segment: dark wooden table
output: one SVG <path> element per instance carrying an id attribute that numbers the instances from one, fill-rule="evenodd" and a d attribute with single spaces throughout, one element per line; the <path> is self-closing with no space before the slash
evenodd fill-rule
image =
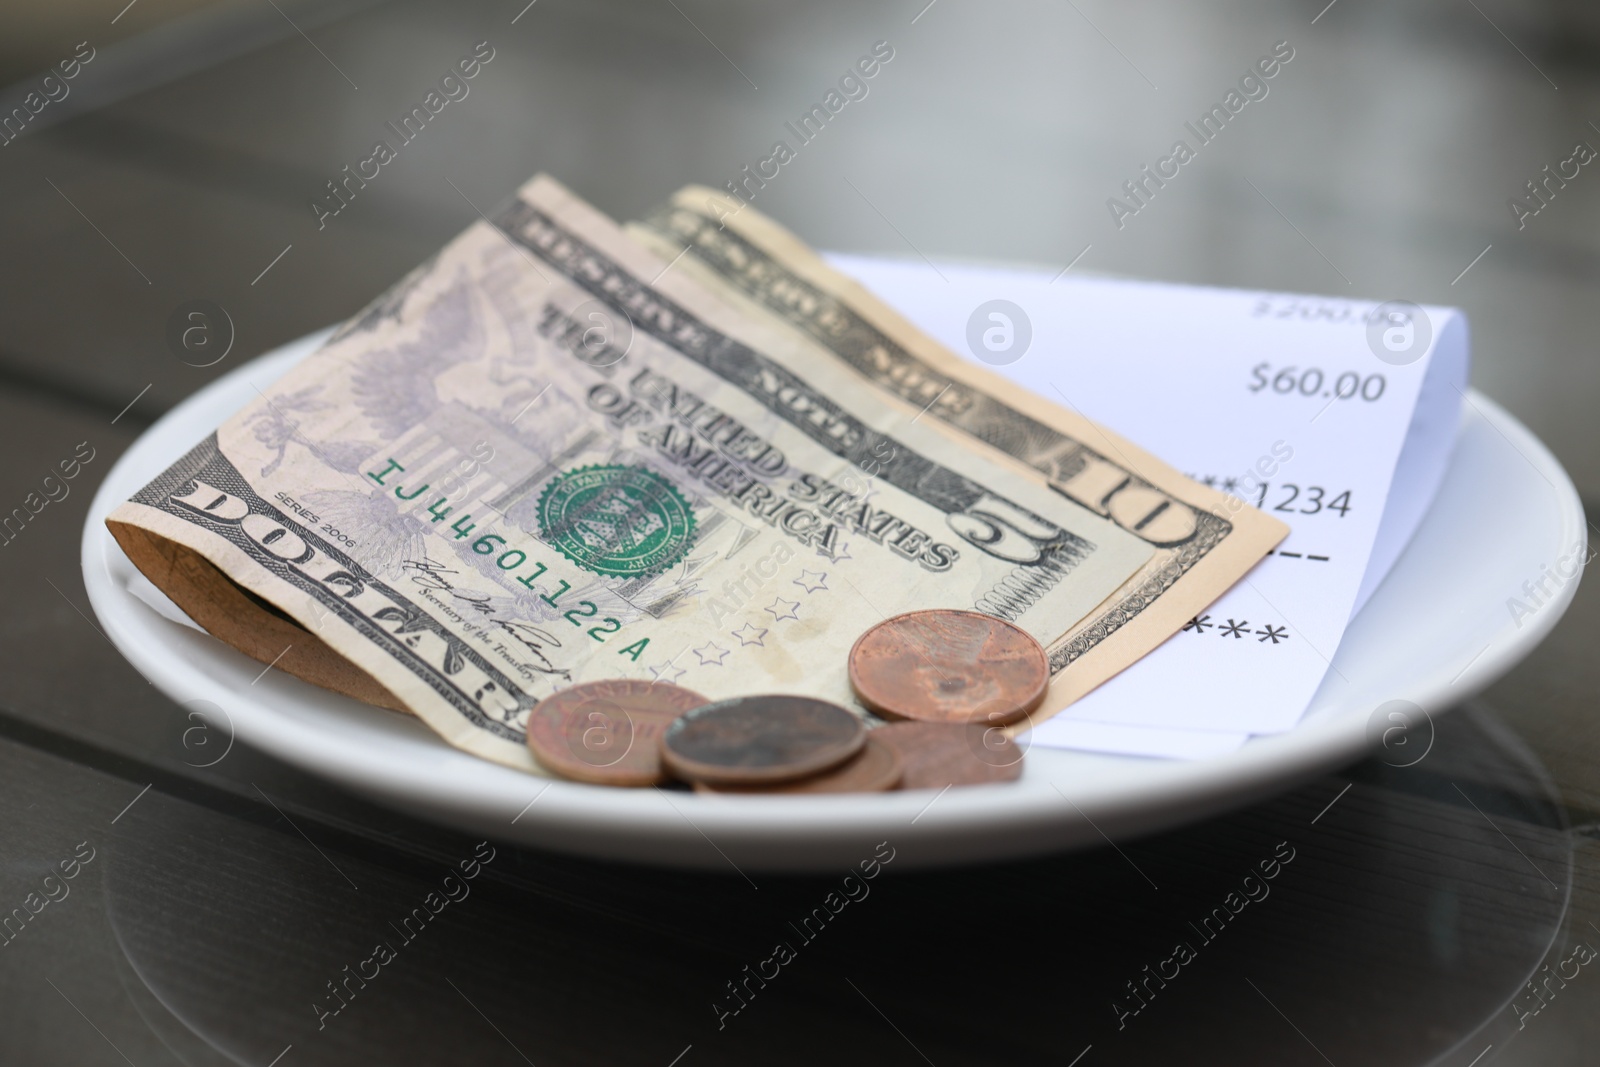
<path id="1" fill-rule="evenodd" d="M 225 3 L 104 46 L 0 154 L 0 513 L 85 441 L 94 453 L 80 478 L 0 547 L 0 918 L 0 1063 L 77 1065 L 414 1063 L 563 1064 L 859 1063 L 1586 1064 L 1600 1035 L 1600 844 L 1600 734 L 1593 725 L 1600 593 L 1585 589 L 1553 638 L 1481 699 L 1440 720 L 1435 751 L 1409 769 L 1366 761 L 1248 809 L 1119 848 L 983 868 L 885 875 L 768 981 L 749 977 L 831 889 L 835 879 L 696 874 L 607 865 L 475 841 L 368 804 L 238 745 L 217 763 L 196 723 L 121 660 L 89 615 L 77 555 L 88 498 L 120 452 L 164 409 L 248 357 L 348 315 L 538 169 L 550 170 L 618 218 L 635 217 L 680 183 L 731 179 L 879 39 L 896 58 L 758 202 L 821 247 L 1066 265 L 1170 280 L 1455 303 L 1474 321 L 1474 380 L 1551 443 L 1589 500 L 1600 494 L 1592 298 L 1600 271 L 1599 180 L 1586 166 L 1520 227 L 1507 202 L 1581 140 L 1600 145 L 1600 84 L 1588 38 L 1539 5 L 1424 3 L 1007 4 L 737 4 L 724 0 L 308 5 Z M 1207 153 L 1118 230 L 1104 202 L 1281 39 L 1295 57 Z M 465 100 L 451 105 L 338 215 L 320 220 L 309 204 L 480 41 L 495 50 Z M 237 332 L 228 358 L 207 369 L 180 360 L 165 336 L 173 309 L 198 298 L 225 307 Z M 115 3 L 64 37 L 40 68 L 114 35 Z M 412 917 L 476 851 L 482 873 L 424 924 Z M 40 79 L 32 74 L 0 99 L 8 107 Z M 1276 858 L 1273 880 L 1244 883 Z"/>

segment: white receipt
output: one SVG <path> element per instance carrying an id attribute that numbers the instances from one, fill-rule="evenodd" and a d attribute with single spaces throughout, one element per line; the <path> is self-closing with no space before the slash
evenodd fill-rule
<path id="1" fill-rule="evenodd" d="M 1020 385 L 1113 429 L 1187 474 L 1261 508 L 1291 526 L 1290 536 L 1234 587 L 1152 653 L 1031 732 L 1035 744 L 1171 758 L 1198 758 L 1237 748 L 1251 735 L 1283 732 L 1294 727 L 1322 683 L 1349 621 L 1400 554 L 1437 490 L 1452 445 L 1469 362 L 1466 318 L 1455 309 L 1426 307 L 1409 316 L 1371 302 L 1088 278 L 1052 278 L 1049 273 L 922 263 L 830 255 L 832 264 L 858 279 L 916 324 L 963 357 L 977 359 L 967 337 L 973 312 L 994 299 L 1016 304 L 1026 322 L 979 318 L 1003 342 L 1030 333 L 1027 350 L 1012 363 L 976 342 L 996 370 Z"/>

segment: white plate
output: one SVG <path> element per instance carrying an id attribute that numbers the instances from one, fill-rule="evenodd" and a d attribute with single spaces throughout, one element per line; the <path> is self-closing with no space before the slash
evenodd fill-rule
<path id="1" fill-rule="evenodd" d="M 1440 712 L 1479 690 L 1523 658 L 1554 626 L 1577 588 L 1574 577 L 1518 626 L 1506 604 L 1528 581 L 1584 540 L 1585 521 L 1575 489 L 1555 458 L 1513 417 L 1476 392 L 1465 405 L 1454 456 L 1434 506 L 1391 574 L 1352 624 L 1305 722 L 1288 734 L 1255 740 L 1230 755 L 1194 762 L 1171 762 L 1032 748 L 1020 782 L 999 786 L 847 796 L 723 798 L 544 781 L 451 749 L 416 720 L 360 704 L 274 671 L 252 684 L 262 665 L 199 633 L 164 618 L 128 591 L 135 571 L 102 524 L 105 515 L 322 342 L 319 333 L 274 351 L 221 378 L 169 412 L 119 459 L 93 501 L 83 539 L 84 578 L 93 609 L 116 646 L 154 684 L 179 703 L 205 699 L 223 709 L 236 738 L 378 801 L 486 837 L 615 859 L 725 870 L 838 871 L 872 855 L 876 843 L 889 840 L 900 868 L 1006 858 L 1087 846 L 1190 821 L 1286 787 L 1360 757 L 1369 745 L 1369 721 L 1380 706 L 1398 698 Z"/>

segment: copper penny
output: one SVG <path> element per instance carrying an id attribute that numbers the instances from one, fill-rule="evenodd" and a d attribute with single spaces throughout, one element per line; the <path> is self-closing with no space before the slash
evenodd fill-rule
<path id="1" fill-rule="evenodd" d="M 885 717 L 943 723 L 999 725 L 1019 720 L 1042 701 L 1049 683 L 1049 662 L 1041 645 L 1028 633 L 998 618 L 972 611 L 939 609 L 911 612 L 888 619 L 866 630 L 851 649 L 848 666 L 851 686 L 864 705 Z"/>
<path id="2" fill-rule="evenodd" d="M 566 778 L 593 783 L 626 786 L 648 786 L 666 780 L 659 756 L 659 739 L 673 721 L 687 711 L 706 704 L 708 699 L 690 690 L 666 683 L 627 679 L 614 679 L 575 684 L 544 699 L 528 714 L 527 737 L 530 750 L 541 765 Z"/>
<path id="3" fill-rule="evenodd" d="M 997 728 L 979 723 L 960 725 L 919 722 L 896 722 L 871 730 L 868 743 L 876 742 L 894 750 L 903 768 L 901 789 L 941 789 L 954 785 L 976 785 L 1012 781 L 1021 776 L 1024 748 Z"/>
<path id="4" fill-rule="evenodd" d="M 763 786 L 716 785 L 696 781 L 694 788 L 696 792 L 727 794 L 805 794 L 879 792 L 896 788 L 902 777 L 901 760 L 893 748 L 875 739 L 876 730 L 868 733 L 861 751 L 844 763 L 821 773 L 802 779 Z"/>
<path id="5" fill-rule="evenodd" d="M 660 742 L 661 761 L 672 774 L 689 781 L 731 785 L 757 785 L 808 777 L 844 762 L 862 749 L 867 731 L 858 717 L 840 706 L 819 700 L 792 695 L 762 695 L 741 697 L 709 704 L 684 714 L 665 731 Z"/>

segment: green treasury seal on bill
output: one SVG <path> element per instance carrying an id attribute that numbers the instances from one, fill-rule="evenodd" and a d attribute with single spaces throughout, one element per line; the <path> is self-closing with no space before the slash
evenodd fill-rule
<path id="1" fill-rule="evenodd" d="M 658 574 L 683 558 L 692 544 L 697 524 L 690 504 L 673 483 L 644 466 L 600 465 L 579 468 L 557 475 L 544 489 L 539 500 L 538 516 L 544 540 L 582 568 L 609 577 L 642 577 Z"/>

